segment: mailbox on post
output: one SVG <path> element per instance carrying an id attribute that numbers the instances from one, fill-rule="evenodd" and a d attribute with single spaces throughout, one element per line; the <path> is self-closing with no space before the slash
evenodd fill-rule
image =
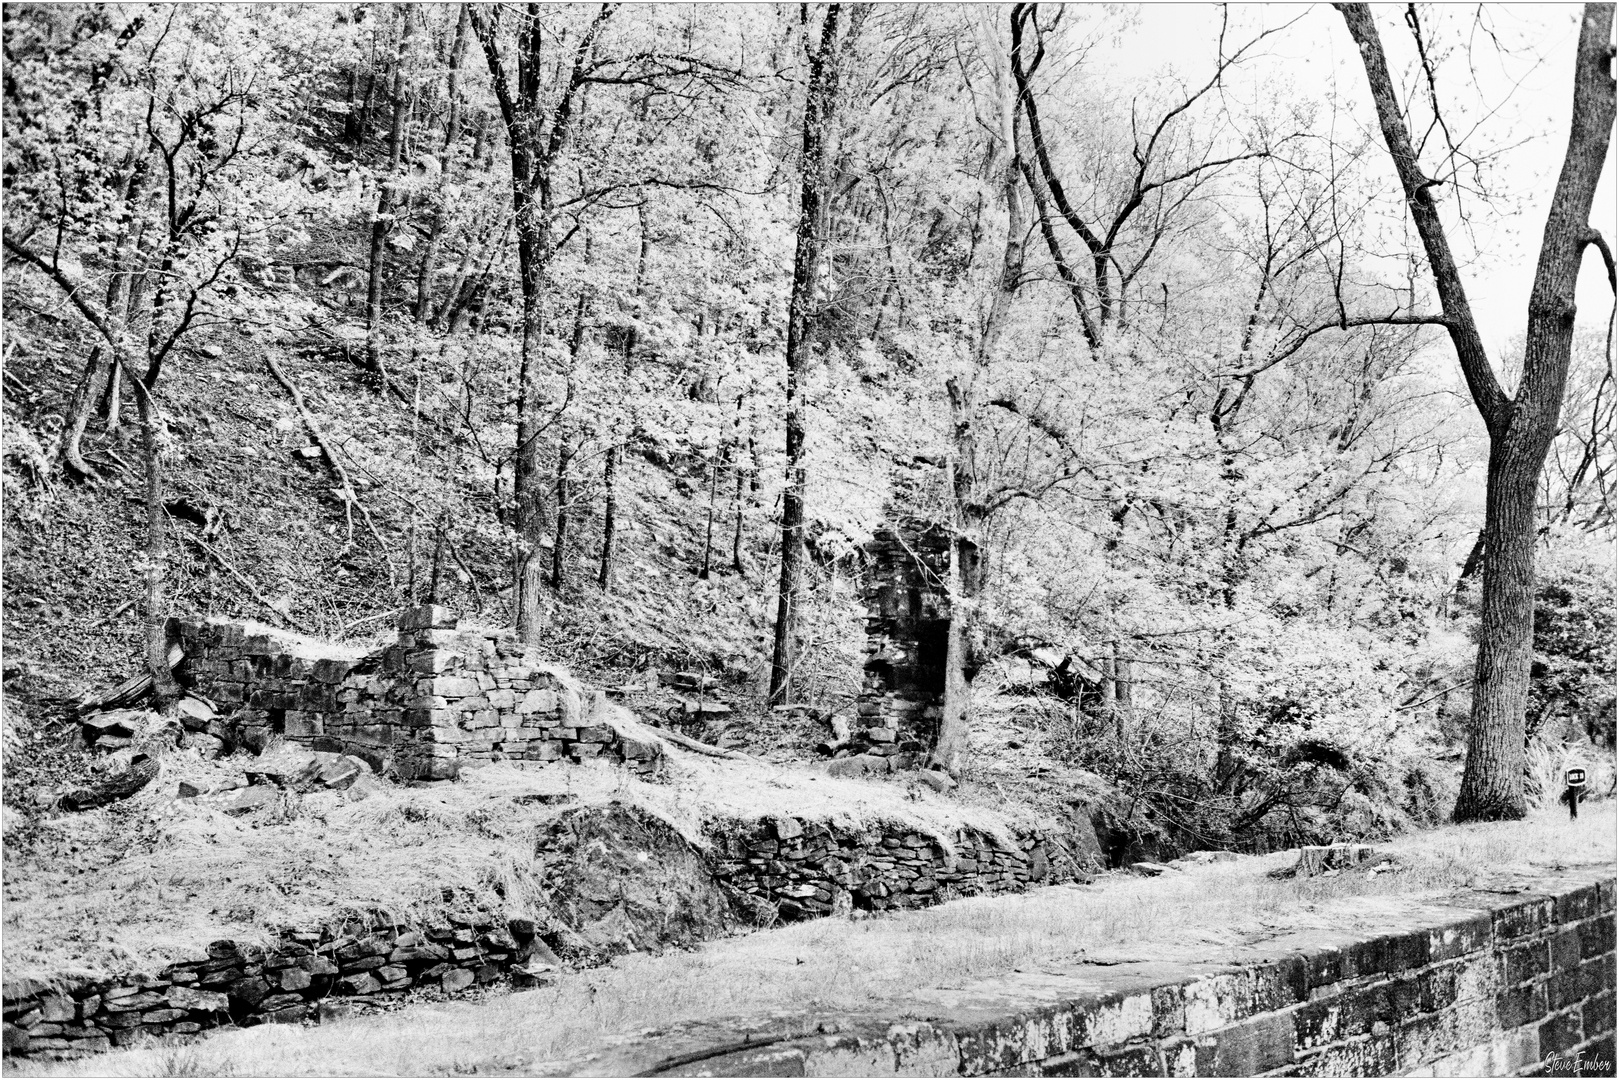
<path id="1" fill-rule="evenodd" d="M 1565 777 L 1566 789 L 1562 797 L 1569 807 L 1571 820 L 1577 819 L 1577 809 L 1581 789 L 1586 785 L 1586 770 L 1578 767 L 1573 767 L 1566 770 Z"/>

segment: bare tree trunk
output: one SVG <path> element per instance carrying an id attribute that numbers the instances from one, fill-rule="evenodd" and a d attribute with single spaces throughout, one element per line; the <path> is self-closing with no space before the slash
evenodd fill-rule
<path id="1" fill-rule="evenodd" d="M 471 318 L 470 310 L 486 289 L 492 277 L 495 263 L 506 246 L 512 227 L 512 218 L 508 215 L 497 235 L 492 225 L 485 233 L 482 250 L 476 257 L 470 255 L 462 262 L 456 278 L 433 320 L 433 324 L 451 334 L 457 333 Z"/>
<path id="2" fill-rule="evenodd" d="M 446 189 L 452 177 L 453 147 L 460 134 L 460 120 L 461 106 L 459 90 L 460 69 L 465 57 L 470 18 L 467 5 L 462 3 L 460 9 L 449 59 L 447 81 L 447 113 L 445 137 L 440 154 L 440 177 L 437 194 L 437 206 L 431 223 L 429 237 L 419 268 L 414 319 L 418 324 L 426 322 L 431 310 L 431 281 L 439 247 L 450 218 Z"/>
<path id="3" fill-rule="evenodd" d="M 802 171 L 799 214 L 795 231 L 796 249 L 786 342 L 786 488 L 783 493 L 781 565 L 768 701 L 775 706 L 791 699 L 791 678 L 796 658 L 796 596 L 802 571 L 805 470 L 802 462 L 805 431 L 800 381 L 807 361 L 809 326 L 819 268 L 825 197 L 825 150 L 838 80 L 836 53 L 842 5 L 831 3 L 823 18 L 819 45 L 811 60 L 802 132 Z"/>
<path id="4" fill-rule="evenodd" d="M 620 450 L 616 443 L 608 448 L 605 459 L 603 484 L 605 491 L 602 542 L 598 579 L 598 584 L 603 592 L 610 592 L 616 528 L 616 475 Z"/>
<path id="5" fill-rule="evenodd" d="M 719 461 L 717 457 L 709 464 L 710 478 L 710 487 L 708 500 L 704 546 L 698 574 L 698 579 L 707 580 L 711 575 L 711 564 L 719 471 Z"/>
<path id="6" fill-rule="evenodd" d="M 115 268 L 108 283 L 104 310 L 111 328 L 120 339 L 130 315 L 130 293 L 135 275 L 134 269 L 142 231 L 140 212 L 148 177 L 147 160 L 143 157 L 133 161 L 127 186 L 124 191 L 125 216 L 121 223 Z M 86 364 L 86 374 L 72 396 L 65 416 L 61 455 L 64 462 L 81 476 L 91 476 L 91 470 L 82 457 L 81 444 L 89 421 L 105 395 L 118 361 L 118 356 L 108 356 L 108 347 L 103 343 L 93 348 Z"/>
<path id="7" fill-rule="evenodd" d="M 150 393 L 139 379 L 130 379 L 138 400 L 145 474 L 146 547 L 145 558 L 145 656 L 153 681 L 154 702 L 160 712 L 168 714 L 181 694 L 172 673 L 168 661 L 166 578 L 169 558 L 166 512 L 163 503 L 163 480 L 158 446 L 156 406 Z M 122 368 L 121 358 L 115 358 L 115 364 Z"/>
<path id="8" fill-rule="evenodd" d="M 1576 57 L 1571 132 L 1544 232 L 1530 301 L 1523 372 L 1515 397 L 1507 398 L 1489 364 L 1431 191 L 1433 182 L 1421 174 L 1369 6 L 1340 3 L 1339 10 L 1360 50 L 1384 137 L 1425 250 L 1464 377 L 1490 437 L 1482 568 L 1482 607 L 1468 750 L 1454 817 L 1458 821 L 1515 819 L 1528 812 L 1523 787 L 1525 722 L 1533 632 L 1535 492 L 1563 403 L 1575 314 L 1575 286 L 1584 247 L 1601 239 L 1589 225 L 1589 214 L 1617 110 L 1610 38 L 1614 12 L 1611 3 L 1585 6 Z"/>
<path id="9" fill-rule="evenodd" d="M 445 543 L 446 523 L 446 515 L 441 513 L 435 524 L 435 540 L 431 565 L 428 593 L 426 599 L 426 603 L 437 603 Z"/>
<path id="10" fill-rule="evenodd" d="M 576 435 L 565 415 L 559 418 L 560 432 L 555 497 L 557 510 L 552 551 L 552 589 L 560 591 L 564 584 L 565 562 L 564 552 L 571 509 L 571 467 L 576 448 Z M 563 408 L 564 414 L 577 397 L 577 368 L 584 339 L 586 313 L 590 300 L 590 291 L 587 286 L 578 297 L 569 353 L 569 365 L 566 375 L 567 389 Z"/>
<path id="11" fill-rule="evenodd" d="M 744 512 L 745 470 L 739 463 L 737 468 L 734 501 L 734 526 L 731 549 L 731 561 L 733 570 L 739 574 L 745 574 L 742 553 L 744 534 Z"/>
<path id="12" fill-rule="evenodd" d="M 400 8 L 402 26 L 391 89 L 392 114 L 389 141 L 389 161 L 387 175 L 380 183 L 371 231 L 367 301 L 367 336 L 366 369 L 385 391 L 389 381 L 382 359 L 381 336 L 382 301 L 385 242 L 392 225 L 397 202 L 400 168 L 402 155 L 404 126 L 408 110 L 405 99 L 405 80 L 408 54 L 414 31 L 415 5 L 408 2 Z"/>
<path id="13" fill-rule="evenodd" d="M 526 246 L 520 238 L 520 248 L 528 246 L 531 254 L 524 261 L 524 314 L 519 374 L 519 397 L 517 405 L 517 445 L 514 463 L 513 487 L 516 506 L 516 531 L 520 547 L 515 618 L 519 638 L 526 643 L 538 643 L 545 625 L 541 601 L 546 578 L 542 549 L 547 530 L 539 439 L 543 430 L 538 414 L 547 400 L 542 378 L 541 354 L 547 331 L 543 299 L 539 294 L 539 270 L 534 257 L 532 239 Z"/>
<path id="14" fill-rule="evenodd" d="M 350 70 L 348 78 L 348 110 L 345 114 L 343 140 L 357 144 L 360 140 L 360 124 L 359 71 L 357 67 Z"/>

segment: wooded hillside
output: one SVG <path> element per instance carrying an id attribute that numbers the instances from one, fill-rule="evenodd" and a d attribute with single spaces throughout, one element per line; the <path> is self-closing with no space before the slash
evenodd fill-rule
<path id="1" fill-rule="evenodd" d="M 710 675 L 728 706 L 696 734 L 782 760 L 810 756 L 854 715 L 866 656 L 864 584 L 875 534 L 903 523 L 947 536 L 938 586 L 953 602 L 930 765 L 985 793 L 1071 767 L 1097 771 L 1189 845 L 1261 848 L 1431 824 L 1452 813 L 1469 733 L 1515 716 L 1505 770 L 1542 762 L 1526 798 L 1545 798 L 1559 757 L 1609 761 L 1614 739 L 1614 380 L 1611 312 L 1572 310 L 1582 253 L 1608 255 L 1613 207 L 1590 208 L 1613 117 L 1610 32 L 1584 19 L 1574 113 L 1607 119 L 1574 139 L 1546 240 L 1534 319 L 1515 354 L 1469 353 L 1454 284 L 1487 266 L 1492 223 L 1548 202 L 1495 165 L 1514 133 L 1496 127 L 1472 70 L 1491 46 L 1446 11 L 1312 13 L 1354 61 L 1332 94 L 1303 76 L 1285 13 L 1233 6 L 1201 48 L 1155 64 L 1127 63 L 1138 15 L 1095 7 L 839 5 L 7 5 L 4 12 L 4 508 L 7 803 L 87 766 L 63 705 L 145 669 L 167 681 L 165 623 L 172 615 L 233 614 L 336 640 L 369 640 L 423 601 L 503 625 L 603 684 L 657 687 L 656 671 Z M 1482 584 L 1510 578 L 1532 601 L 1484 620 L 1525 634 L 1500 663 L 1526 674 L 1474 705 Z M 1530 421 L 1506 532 L 1483 532 L 1496 455 Z M 1358 45 L 1380 28 L 1391 51 L 1387 95 Z M 1522 781 L 1477 804 L 1476 817 L 1522 814 Z M 1563 82 L 1555 132 L 1535 132 L 1558 161 L 1570 116 Z M 1452 263 L 1437 261 L 1431 230 L 1450 229 Z"/>

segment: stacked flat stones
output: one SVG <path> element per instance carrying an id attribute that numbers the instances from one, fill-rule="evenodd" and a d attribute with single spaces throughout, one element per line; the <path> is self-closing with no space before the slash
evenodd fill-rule
<path id="1" fill-rule="evenodd" d="M 941 714 L 944 688 L 942 657 L 923 656 L 925 648 L 941 649 L 937 632 L 950 618 L 949 596 L 944 586 L 949 574 L 949 537 L 945 531 L 923 523 L 903 523 L 895 528 L 878 530 L 864 548 L 869 562 L 863 597 L 868 607 L 866 653 L 855 737 L 867 754 L 886 755 L 927 746 Z"/>
<path id="2" fill-rule="evenodd" d="M 355 921 L 308 931 L 289 931 L 269 949 L 224 939 L 208 946 L 205 955 L 168 965 L 158 973 L 109 978 L 19 979 L 4 984 L 4 1045 L 7 1056 L 74 1057 L 130 1043 L 145 1035 L 186 1035 L 231 1022 L 242 1026 L 334 1018 L 421 987 L 453 992 L 495 980 L 526 959 L 535 945 L 533 922 L 524 919 L 499 924 L 491 917 L 475 915 L 420 929 Z"/>
<path id="3" fill-rule="evenodd" d="M 565 671 L 542 661 L 534 648 L 517 643 L 509 630 L 459 626 L 456 617 L 439 605 L 425 605 L 402 613 L 396 643 L 371 653 L 281 633 L 265 626 L 220 620 L 181 623 L 180 640 L 186 655 L 177 672 L 184 683 L 222 708 L 248 745 L 262 745 L 274 734 L 311 749 L 359 756 L 380 770 L 391 768 L 404 779 L 449 779 L 464 765 L 503 760 L 539 762 L 601 758 L 649 775 L 660 769 L 661 755 L 657 745 L 623 737 L 606 720 L 605 695 L 587 692 Z"/>
<path id="4" fill-rule="evenodd" d="M 924 906 L 949 896 L 1016 892 L 1034 885 L 1086 880 L 1095 863 L 1072 839 L 1053 830 L 1029 830 L 1017 836 L 1013 844 L 969 828 L 956 832 L 950 850 L 935 839 L 898 824 L 882 824 L 863 833 L 782 817 L 760 822 L 752 834 L 717 838 L 716 877 L 731 887 L 774 906 L 782 921 L 796 921 L 850 908 L 875 911 Z"/>

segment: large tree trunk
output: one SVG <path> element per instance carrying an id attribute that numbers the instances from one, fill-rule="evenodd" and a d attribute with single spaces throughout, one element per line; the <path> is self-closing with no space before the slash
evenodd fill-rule
<path id="1" fill-rule="evenodd" d="M 401 9 L 402 28 L 392 83 L 391 98 L 392 114 L 389 144 L 389 161 L 387 175 L 380 183 L 371 229 L 367 302 L 367 337 L 366 368 L 382 389 L 387 389 L 388 377 L 382 361 L 381 326 L 385 240 L 392 227 L 397 198 L 406 114 L 405 81 L 408 53 L 414 29 L 415 4 L 405 4 Z"/>
<path id="2" fill-rule="evenodd" d="M 808 334 L 819 268 L 825 198 L 827 137 L 838 84 L 837 44 L 842 10 L 839 3 L 829 4 L 823 19 L 819 44 L 811 59 L 803 122 L 800 206 L 795 232 L 796 247 L 786 344 L 786 481 L 781 522 L 781 567 L 768 701 L 773 705 L 789 701 L 796 655 L 797 591 L 802 573 L 805 472 L 802 460 L 805 435 L 801 380 L 808 353 Z"/>
<path id="3" fill-rule="evenodd" d="M 1458 820 L 1497 820 L 1523 817 L 1527 809 L 1523 784 L 1525 720 L 1533 646 L 1535 495 L 1544 452 L 1532 464 L 1518 451 L 1499 440 L 1492 442 L 1488 468 L 1483 556 L 1483 592 L 1468 747 L 1461 791 L 1455 811 Z"/>
<path id="4" fill-rule="evenodd" d="M 1005 240 L 969 371 L 946 380 L 952 426 L 952 458 L 948 472 L 953 514 L 949 563 L 950 620 L 946 644 L 944 701 L 929 764 L 959 777 L 968 747 L 973 705 L 971 675 L 977 666 L 971 653 L 976 636 L 977 604 L 984 572 L 980 546 L 986 517 L 976 444 L 979 384 L 988 376 L 1009 316 L 1011 304 L 1021 281 L 1027 230 L 1019 186 L 1022 170 L 1017 141 L 1015 73 L 1020 70 L 1018 14 L 1013 10 L 1013 51 L 998 75 L 1001 166 L 1000 193 L 1006 215 Z"/>
<path id="5" fill-rule="evenodd" d="M 546 249 L 548 229 L 534 218 L 542 216 L 526 206 L 518 221 L 520 269 L 524 309 L 517 410 L 517 446 L 514 461 L 514 491 L 519 552 L 515 623 L 520 640 L 537 645 L 544 627 L 543 592 L 547 577 L 543 545 L 548 533 L 544 499 L 545 482 L 540 451 L 540 411 L 548 401 L 543 384 L 542 358 L 547 329 L 541 286 L 540 253 Z"/>
<path id="6" fill-rule="evenodd" d="M 1457 821 L 1513 819 L 1524 816 L 1524 721 L 1532 650 L 1536 487 L 1562 408 L 1573 331 L 1575 286 L 1584 247 L 1598 238 L 1587 222 L 1616 114 L 1615 82 L 1611 70 L 1612 4 L 1588 4 L 1584 10 L 1576 60 L 1570 137 L 1543 236 L 1530 303 L 1523 372 L 1516 395 L 1508 399 L 1491 370 L 1432 195 L 1433 182 L 1423 176 L 1411 144 L 1370 9 L 1365 4 L 1339 4 L 1339 9 L 1361 52 L 1383 134 L 1424 247 L 1463 372 L 1490 437 L 1482 568 L 1482 614 L 1466 763 L 1454 815 Z"/>

